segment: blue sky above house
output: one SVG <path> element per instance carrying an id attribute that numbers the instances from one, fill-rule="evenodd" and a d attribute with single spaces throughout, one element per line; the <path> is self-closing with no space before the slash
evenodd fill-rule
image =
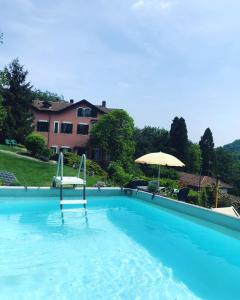
<path id="1" fill-rule="evenodd" d="M 108 106 L 126 109 L 134 119 L 137 126 L 142 127 L 148 125 L 169 128 L 174 116 L 183 116 L 186 120 L 190 139 L 197 143 L 207 126 L 212 129 L 216 145 L 222 145 L 240 137 L 240 54 L 240 21 L 239 17 L 240 1 L 232 0 L 102 0 L 50 0 L 0 0 L 0 29 L 4 34 L 4 44 L 0 46 L 0 68 L 16 57 L 27 67 L 32 84 L 37 88 L 63 94 L 66 100 L 72 99 L 79 100 L 84 98 L 96 104 L 100 104 L 102 100 L 106 100 Z"/>

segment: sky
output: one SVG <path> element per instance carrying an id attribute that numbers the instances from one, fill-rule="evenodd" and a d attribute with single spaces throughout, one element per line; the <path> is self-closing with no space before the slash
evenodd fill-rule
<path id="1" fill-rule="evenodd" d="M 29 79 L 35 88 L 50 91 L 64 96 L 66 100 L 72 99 L 76 101 L 86 99 L 95 104 L 100 104 L 104 99 L 109 107 L 126 109 L 133 118 L 136 126 L 141 128 L 146 125 L 169 129 L 174 116 L 184 117 L 187 124 L 189 138 L 194 142 L 198 142 L 206 128 L 210 127 L 213 133 L 215 144 L 219 146 L 240 138 L 240 20 L 239 16 L 240 1 L 234 0 L 86 0 L 0 0 L 0 30 L 4 35 L 4 42 L 0 47 L 0 69 L 17 57 L 29 72 Z"/>

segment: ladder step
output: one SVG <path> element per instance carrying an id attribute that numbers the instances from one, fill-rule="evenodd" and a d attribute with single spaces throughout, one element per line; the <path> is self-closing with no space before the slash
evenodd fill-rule
<path id="1" fill-rule="evenodd" d="M 65 177 L 65 176 L 61 178 L 62 177 L 59 176 L 55 177 L 56 182 L 61 184 L 64 185 L 85 185 L 86 183 L 86 181 L 81 178 L 77 177 Z"/>
<path id="2" fill-rule="evenodd" d="M 62 200 L 61 199 L 60 204 L 62 205 L 66 204 L 64 205 L 80 204 L 87 204 L 87 201 L 85 200 Z"/>
<path id="3" fill-rule="evenodd" d="M 79 212 L 83 213 L 84 211 L 84 209 L 83 208 L 79 208 L 77 209 L 62 209 L 62 212 L 65 213 L 70 213 L 75 212 L 73 213 L 78 212 Z"/>

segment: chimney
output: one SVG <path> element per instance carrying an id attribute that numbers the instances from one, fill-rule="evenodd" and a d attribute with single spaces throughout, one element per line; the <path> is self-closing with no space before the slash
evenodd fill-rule
<path id="1" fill-rule="evenodd" d="M 72 99 L 70 99 L 70 103 L 73 104 L 74 102 L 74 100 Z"/>
<path id="2" fill-rule="evenodd" d="M 102 101 L 102 107 L 106 107 L 106 101 Z"/>

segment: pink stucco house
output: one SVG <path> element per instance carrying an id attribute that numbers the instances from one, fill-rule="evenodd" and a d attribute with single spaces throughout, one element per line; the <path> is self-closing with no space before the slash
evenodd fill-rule
<path id="1" fill-rule="evenodd" d="M 35 100 L 32 106 L 32 110 L 34 117 L 34 130 L 44 136 L 47 146 L 52 149 L 57 153 L 60 151 L 72 151 L 78 153 L 78 154 L 87 153 L 88 157 L 97 160 L 103 160 L 102 154 L 100 149 L 88 149 L 87 146 L 89 139 L 89 134 L 93 126 L 99 119 L 103 115 L 113 110 L 106 107 L 106 102 L 103 100 L 101 105 L 96 105 L 92 104 L 86 100 L 82 100 L 74 103 L 74 101 L 66 102 L 61 101 L 57 102 L 46 102 Z"/>

